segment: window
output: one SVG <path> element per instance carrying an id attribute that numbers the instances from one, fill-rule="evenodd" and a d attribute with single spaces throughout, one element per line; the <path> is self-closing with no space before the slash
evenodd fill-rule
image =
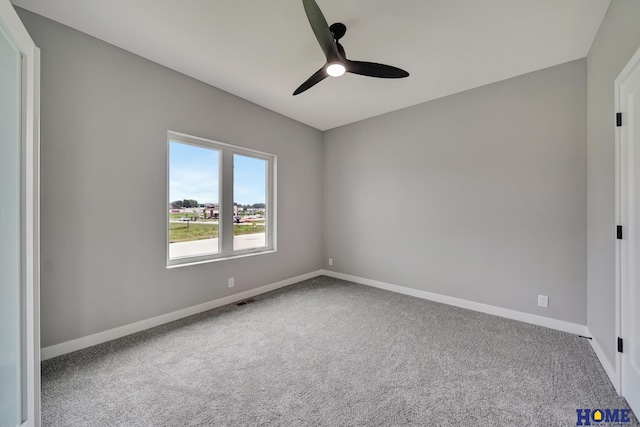
<path id="1" fill-rule="evenodd" d="M 276 157 L 269 154 L 173 132 L 168 132 L 168 198 L 167 231 L 167 266 L 174 266 L 230 258 L 275 250 L 275 169 Z"/>

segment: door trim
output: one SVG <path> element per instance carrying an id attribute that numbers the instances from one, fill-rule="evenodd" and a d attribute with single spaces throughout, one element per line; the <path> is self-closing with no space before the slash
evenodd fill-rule
<path id="1" fill-rule="evenodd" d="M 0 24 L 5 29 L 22 55 L 22 142 L 21 178 L 22 184 L 21 194 L 22 200 L 21 215 L 24 226 L 23 235 L 23 261 L 25 309 L 25 364 L 27 368 L 26 379 L 26 420 L 21 427 L 40 427 L 40 353 L 39 288 L 40 271 L 39 258 L 40 237 L 39 230 L 39 153 L 40 63 L 40 53 L 14 9 L 9 0 L 0 0 Z"/>

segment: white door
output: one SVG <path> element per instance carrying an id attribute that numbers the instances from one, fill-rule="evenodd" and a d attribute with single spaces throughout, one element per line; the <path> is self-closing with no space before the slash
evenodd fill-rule
<path id="1" fill-rule="evenodd" d="M 625 398 L 636 415 L 640 417 L 640 49 L 622 72 L 615 83 L 617 108 L 621 115 L 617 130 L 619 177 L 619 219 L 623 227 L 623 238 L 620 242 L 620 275 L 618 295 L 618 326 L 619 336 L 622 340 L 622 352 L 618 353 L 618 366 L 621 389 L 621 395 Z"/>
<path id="2" fill-rule="evenodd" d="M 0 427 L 40 426 L 39 400 L 40 396 L 38 275 L 38 187 L 39 53 L 8 0 L 0 0 Z"/>

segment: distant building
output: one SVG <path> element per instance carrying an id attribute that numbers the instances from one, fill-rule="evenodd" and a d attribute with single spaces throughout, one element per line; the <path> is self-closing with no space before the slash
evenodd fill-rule
<path id="1" fill-rule="evenodd" d="M 213 204 L 207 203 L 206 205 L 205 203 L 205 207 L 203 210 L 204 218 L 209 219 L 219 219 L 219 205 L 217 204 Z"/>

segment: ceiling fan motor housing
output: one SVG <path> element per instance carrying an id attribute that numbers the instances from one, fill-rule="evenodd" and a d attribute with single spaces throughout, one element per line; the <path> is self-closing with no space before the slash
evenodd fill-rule
<path id="1" fill-rule="evenodd" d="M 329 28 L 331 32 L 334 39 L 334 40 L 338 40 L 342 38 L 345 35 L 347 27 L 342 23 L 333 23 Z"/>

